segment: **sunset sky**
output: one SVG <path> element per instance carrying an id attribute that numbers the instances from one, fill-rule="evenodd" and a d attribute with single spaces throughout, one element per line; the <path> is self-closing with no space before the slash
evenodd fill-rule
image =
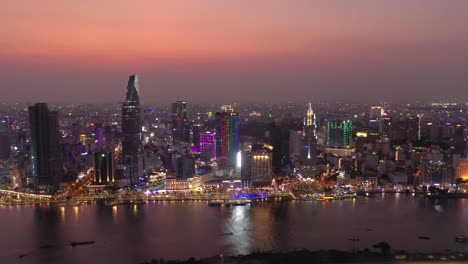
<path id="1" fill-rule="evenodd" d="M 141 95 L 144 102 L 168 102 L 180 99 L 196 102 L 276 101 L 315 99 L 365 101 L 395 100 L 399 101 L 468 99 L 468 0 L 354 0 L 350 1 L 326 0 L 238 0 L 234 1 L 210 0 L 159 1 L 155 0 L 83 0 L 75 1 L 53 0 L 17 0 L 3 2 L 0 6 L 0 55 L 1 101 L 92 102 L 115 102 L 123 100 L 128 74 L 139 74 Z"/>

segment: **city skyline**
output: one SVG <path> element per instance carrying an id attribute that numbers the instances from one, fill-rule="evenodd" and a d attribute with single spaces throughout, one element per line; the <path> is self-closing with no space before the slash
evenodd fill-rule
<path id="1" fill-rule="evenodd" d="M 359 0 L 351 1 L 285 0 L 226 1 L 204 0 L 166 1 L 93 0 L 70 1 L 48 0 L 4 1 L 0 13 L 3 22 L 0 28 L 0 231 L 9 236 L 0 240 L 0 263 L 201 263 L 333 263 L 468 262 L 468 74 L 468 0 Z"/>
<path id="2" fill-rule="evenodd" d="M 256 101 L 282 102 L 302 100 L 306 97 L 321 100 L 344 100 L 366 102 L 381 100 L 410 102 L 416 100 L 466 100 L 465 90 L 468 82 L 463 70 L 467 67 L 468 20 L 463 12 L 468 6 L 465 1 L 453 1 L 442 4 L 432 1 L 362 1 L 354 3 L 303 1 L 287 4 L 276 1 L 237 2 L 191 1 L 177 3 L 144 1 L 135 6 L 126 1 L 92 3 L 86 0 L 79 3 L 43 2 L 7 2 L 0 13 L 8 23 L 0 31 L 0 75 L 4 89 L 3 101 L 90 102 L 121 102 L 121 84 L 129 74 L 141 75 L 142 97 L 148 102 L 170 102 L 185 99 L 195 102 L 224 101 L 252 101 L 251 91 L 256 90 Z"/>

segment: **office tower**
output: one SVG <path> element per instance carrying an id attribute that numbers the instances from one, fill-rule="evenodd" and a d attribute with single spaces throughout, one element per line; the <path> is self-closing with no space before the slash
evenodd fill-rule
<path id="1" fill-rule="evenodd" d="M 458 125 L 460 126 L 456 126 L 455 131 L 453 137 L 453 142 L 455 149 L 455 154 L 459 154 L 460 156 L 465 157 L 467 156 L 467 140 L 465 136 L 464 137 L 465 126 L 464 126 Z"/>
<path id="2" fill-rule="evenodd" d="M 373 106 L 370 108 L 369 115 L 369 121 L 368 125 L 370 130 L 370 132 L 377 133 L 377 132 L 381 133 L 382 132 L 381 119 L 384 115 L 384 111 L 383 107 L 379 106 Z"/>
<path id="3" fill-rule="evenodd" d="M 221 111 L 215 114 L 216 126 L 216 156 L 218 161 L 218 165 L 222 168 L 235 168 L 237 159 L 237 154 L 239 150 L 239 132 L 238 134 L 239 117 L 238 113 L 233 111 L 232 107 L 229 105 L 221 107 Z"/>
<path id="4" fill-rule="evenodd" d="M 142 176 L 142 161 L 140 160 L 141 144 L 141 109 L 138 82 L 138 77 L 135 75 L 130 75 L 128 83 L 125 101 L 122 106 L 122 132 L 123 136 L 122 145 L 122 153 L 123 163 L 125 167 L 126 177 L 130 179 L 131 184 L 138 184 L 139 177 Z"/>
<path id="5" fill-rule="evenodd" d="M 335 148 L 342 148 L 350 146 L 352 135 L 352 123 L 349 119 L 345 121 L 327 121 L 327 146 Z"/>
<path id="6" fill-rule="evenodd" d="M 272 161 L 273 171 L 275 175 L 286 174 L 290 164 L 290 132 L 288 128 L 284 127 L 280 127 L 276 125 L 272 125 L 274 126 L 270 130 L 270 143 L 273 147 L 272 156 Z"/>
<path id="7" fill-rule="evenodd" d="M 194 146 L 199 147 L 200 147 L 201 131 L 202 127 L 201 124 L 194 124 L 192 127 L 192 139 L 191 141 Z"/>
<path id="8" fill-rule="evenodd" d="M 452 168 L 448 164 L 443 161 L 430 159 L 432 160 L 426 160 L 422 162 L 421 167 L 422 167 L 421 174 L 421 179 L 420 184 L 425 185 L 437 185 L 446 186 L 453 183 L 453 172 Z"/>
<path id="9" fill-rule="evenodd" d="M 96 126 L 95 133 L 95 137 L 96 147 L 99 151 L 100 150 L 105 146 L 105 142 L 104 129 L 101 124 L 100 124 Z"/>
<path id="10" fill-rule="evenodd" d="M 370 108 L 369 117 L 369 124 L 370 126 L 373 124 L 377 123 L 380 117 L 381 117 L 384 115 L 384 111 L 383 107 L 379 106 L 373 106 Z"/>
<path id="11" fill-rule="evenodd" d="M 251 187 L 252 182 L 251 171 L 251 167 L 252 155 L 251 150 L 242 150 L 240 156 L 241 154 L 241 177 L 242 187 Z"/>
<path id="12" fill-rule="evenodd" d="M 200 134 L 200 148 L 201 156 L 206 160 L 216 159 L 216 134 L 209 131 L 205 132 Z"/>
<path id="13" fill-rule="evenodd" d="M 188 155 L 184 155 L 178 154 L 173 156 L 173 167 L 177 178 L 185 178 L 185 179 L 193 177 L 195 173 L 195 159 Z"/>
<path id="14" fill-rule="evenodd" d="M 309 107 L 307 111 L 305 120 L 304 121 L 304 125 L 303 138 L 306 154 L 303 160 L 309 164 L 307 165 L 315 165 L 317 157 L 317 147 L 316 124 L 316 117 L 312 110 L 311 103 L 309 103 Z"/>
<path id="15" fill-rule="evenodd" d="M 10 155 L 10 138 L 5 134 L 0 134 L 0 159 L 8 159 Z"/>
<path id="16" fill-rule="evenodd" d="M 79 122 L 74 122 L 71 127 L 71 130 L 72 142 L 77 142 L 79 138 L 83 131 L 82 132 L 82 128 Z"/>
<path id="17" fill-rule="evenodd" d="M 378 121 L 379 129 L 378 131 L 380 135 L 382 135 L 386 136 L 390 135 L 392 123 L 392 117 L 385 115 L 383 116 L 381 116 Z"/>
<path id="18" fill-rule="evenodd" d="M 59 136 L 58 113 L 55 111 L 49 111 L 47 103 L 38 103 L 29 107 L 29 118 L 31 133 L 31 159 L 33 183 L 35 187 L 42 185 L 53 185 L 58 186 L 62 176 L 61 163 L 59 157 Z"/>
<path id="19" fill-rule="evenodd" d="M 298 131 L 294 130 L 290 130 L 289 132 L 290 144 L 290 155 L 294 158 L 300 160 L 303 152 L 304 147 L 303 144 L 303 131 L 299 130 Z"/>
<path id="20" fill-rule="evenodd" d="M 114 182 L 114 162 L 112 153 L 103 151 L 104 152 L 98 152 L 94 153 L 94 167 L 95 177 L 94 181 L 97 183 L 108 184 L 106 183 Z"/>
<path id="21" fill-rule="evenodd" d="M 187 131 L 186 133 L 187 127 L 187 109 L 186 111 L 187 103 L 184 101 L 178 101 L 174 103 L 172 103 L 172 112 L 173 140 L 177 142 L 188 142 L 187 139 Z"/>
<path id="22" fill-rule="evenodd" d="M 273 178 L 272 159 L 272 147 L 261 144 L 253 144 L 251 151 L 251 160 L 250 165 L 251 173 L 250 177 L 253 185 L 266 185 L 271 184 Z"/>

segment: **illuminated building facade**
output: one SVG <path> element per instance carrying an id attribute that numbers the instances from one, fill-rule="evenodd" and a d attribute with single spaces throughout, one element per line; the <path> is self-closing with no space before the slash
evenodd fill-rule
<path id="1" fill-rule="evenodd" d="M 383 107 L 379 106 L 373 106 L 370 108 L 369 117 L 369 127 L 373 130 L 378 130 L 380 126 L 379 124 L 380 122 L 381 117 L 384 115 L 384 111 Z"/>
<path id="2" fill-rule="evenodd" d="M 303 139 L 305 150 L 303 161 L 308 163 L 308 165 L 315 165 L 317 157 L 317 146 L 316 123 L 316 117 L 312 109 L 311 103 L 309 103 L 309 108 L 308 108 L 304 122 Z"/>
<path id="3" fill-rule="evenodd" d="M 96 148 L 100 150 L 104 147 L 105 143 L 104 128 L 103 129 L 102 125 L 98 125 L 95 130 L 95 134 Z"/>
<path id="4" fill-rule="evenodd" d="M 36 187 L 40 185 L 58 185 L 61 179 L 62 173 L 62 167 L 59 155 L 59 134 L 58 113 L 55 111 L 49 111 L 47 103 L 38 103 L 29 107 L 29 119 L 31 131 L 31 159 L 33 183 Z"/>
<path id="5" fill-rule="evenodd" d="M 138 184 L 138 179 L 142 173 L 142 163 L 140 159 L 140 154 L 142 146 L 141 143 L 141 136 L 142 128 L 140 99 L 138 83 L 138 77 L 132 74 L 129 78 L 126 94 L 126 99 L 122 106 L 122 132 L 123 136 L 122 145 L 122 152 L 123 162 L 125 166 L 125 173 L 132 184 Z"/>
<path id="6" fill-rule="evenodd" d="M 97 152 L 95 153 L 94 154 L 94 169 L 95 177 L 94 182 L 99 183 L 105 184 L 110 182 L 114 182 L 114 161 L 113 156 L 111 152 Z"/>
<path id="7" fill-rule="evenodd" d="M 239 135 L 238 131 L 239 121 L 239 117 L 238 113 L 233 111 L 232 107 L 230 105 L 221 107 L 221 111 L 215 114 L 216 124 L 216 157 L 218 161 L 218 165 L 223 168 L 233 168 L 236 166 L 237 158 L 237 154 L 239 151 Z"/>
<path id="8" fill-rule="evenodd" d="M 421 180 L 420 184 L 427 185 L 437 185 L 446 186 L 449 184 L 453 183 L 453 177 L 451 166 L 442 161 L 436 160 L 430 160 L 422 163 Z"/>
<path id="9" fill-rule="evenodd" d="M 201 178 L 199 177 L 194 177 L 192 178 L 185 179 L 167 178 L 165 181 L 165 189 L 168 191 L 184 191 L 197 190 L 201 190 L 202 183 L 201 182 Z"/>
<path id="10" fill-rule="evenodd" d="M 460 159 L 458 163 L 458 165 L 456 169 L 456 177 L 457 179 L 460 178 L 464 180 L 468 180 L 468 159 L 464 158 L 466 159 Z"/>
<path id="11" fill-rule="evenodd" d="M 207 131 L 203 133 L 200 133 L 200 151 L 202 156 L 206 159 L 215 159 L 216 157 L 216 137 L 215 133 L 212 133 L 208 131 Z"/>
<path id="12" fill-rule="evenodd" d="M 272 147 L 267 145 L 259 144 L 253 144 L 250 155 L 251 158 L 250 163 L 250 177 L 253 185 L 267 185 L 271 184 L 273 178 L 272 159 Z"/>
<path id="13" fill-rule="evenodd" d="M 349 119 L 345 121 L 328 121 L 327 126 L 327 146 L 335 148 L 342 148 L 349 147 L 351 142 L 352 136 L 352 123 Z"/>

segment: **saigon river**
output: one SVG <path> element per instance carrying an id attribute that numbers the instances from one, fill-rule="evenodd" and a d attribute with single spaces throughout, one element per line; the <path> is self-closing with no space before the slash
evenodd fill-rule
<path id="1" fill-rule="evenodd" d="M 179 259 L 207 257 L 221 254 L 226 255 L 247 254 L 256 250 L 289 250 L 306 248 L 312 250 L 329 249 L 348 250 L 369 248 L 381 241 L 386 241 L 395 249 L 402 249 L 412 252 L 442 252 L 446 250 L 468 252 L 468 244 L 455 243 L 454 237 L 460 235 L 468 235 L 468 199 L 429 200 L 417 195 L 405 194 L 380 194 L 375 197 L 360 197 L 351 200 L 317 201 L 254 202 L 250 205 L 227 207 L 209 207 L 206 202 L 149 202 L 137 205 L 106 206 L 102 204 L 76 206 L 40 205 L 0 206 L 0 228 L 2 236 L 0 243 L 0 263 L 139 263 L 154 258 Z M 74 247 L 69 246 L 70 241 L 83 241 L 93 240 L 96 244 Z M 418 236 L 426 236 L 431 238 L 420 240 Z M 360 239 L 356 243 L 349 239 Z"/>

